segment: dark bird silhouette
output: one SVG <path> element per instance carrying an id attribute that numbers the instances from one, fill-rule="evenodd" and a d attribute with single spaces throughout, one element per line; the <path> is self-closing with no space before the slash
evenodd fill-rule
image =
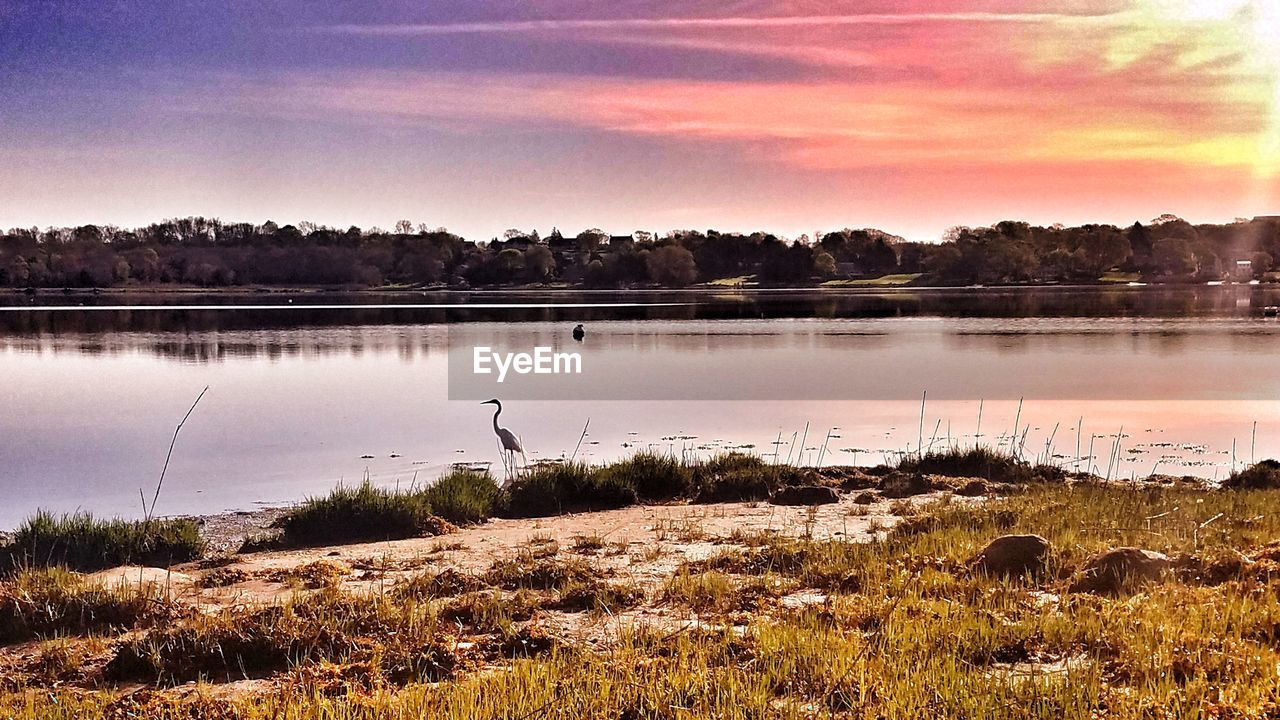
<path id="1" fill-rule="evenodd" d="M 572 331 L 572 335 L 575 341 L 582 342 L 585 336 L 585 332 L 584 328 L 582 324 L 578 324 Z"/>

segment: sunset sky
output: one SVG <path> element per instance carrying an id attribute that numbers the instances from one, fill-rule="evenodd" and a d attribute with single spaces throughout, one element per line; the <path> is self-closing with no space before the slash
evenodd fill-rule
<path id="1" fill-rule="evenodd" d="M 0 0 L 0 227 L 89 223 L 132 225 L 191 213 L 237 220 L 390 226 L 402 217 L 486 240 L 507 228 L 581 230 L 766 229 L 792 236 L 843 227 L 879 227 L 915 239 L 936 239 L 949 225 L 1023 219 L 1038 223 L 1130 222 L 1172 212 L 1198 222 L 1280 212 L 1280 0 L 911 0 L 904 2 L 773 0 L 726 2 L 527 0 L 309 2 L 302 0 Z"/>

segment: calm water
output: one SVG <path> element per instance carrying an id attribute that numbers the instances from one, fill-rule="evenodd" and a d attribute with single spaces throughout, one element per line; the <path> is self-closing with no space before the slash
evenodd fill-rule
<path id="1" fill-rule="evenodd" d="M 37 507 L 137 516 L 140 487 L 151 496 L 174 425 L 204 385 L 211 388 L 180 435 L 158 510 L 163 514 L 202 513 L 289 501 L 367 476 L 384 485 L 425 482 L 455 462 L 497 462 L 488 406 L 450 398 L 448 350 L 480 342 L 519 347 L 541 344 L 580 351 L 587 371 L 539 393 L 510 388 L 502 422 L 522 436 L 531 460 L 571 454 L 590 420 L 578 456 L 600 461 L 646 448 L 706 455 L 735 448 L 795 462 L 876 463 L 917 444 L 1006 443 L 1015 423 L 1026 455 L 1049 455 L 1067 467 L 1095 465 L 1105 475 L 1115 437 L 1124 428 L 1114 477 L 1159 472 L 1222 477 L 1237 462 L 1280 454 L 1280 323 L 1261 317 L 1262 306 L 1280 304 L 1280 292 L 1254 287 L 1165 290 L 1154 288 L 841 292 L 524 294 L 307 296 L 5 296 L 0 305 L 0 527 L 11 527 Z M 587 324 L 587 342 L 574 344 L 568 332 L 578 321 Z"/>

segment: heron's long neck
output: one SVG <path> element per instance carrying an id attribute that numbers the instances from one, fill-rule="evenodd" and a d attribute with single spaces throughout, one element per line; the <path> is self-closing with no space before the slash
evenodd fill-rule
<path id="1" fill-rule="evenodd" d="M 495 432 L 499 431 L 498 417 L 502 410 L 500 403 L 496 408 L 493 418 L 493 427 Z"/>

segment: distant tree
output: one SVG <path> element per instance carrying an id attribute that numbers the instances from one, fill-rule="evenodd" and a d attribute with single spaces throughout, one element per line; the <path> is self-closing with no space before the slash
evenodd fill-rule
<path id="1" fill-rule="evenodd" d="M 497 266 L 500 272 L 509 280 L 522 271 L 525 268 L 524 255 L 520 250 L 513 248 L 506 248 L 499 252 L 497 256 Z"/>
<path id="2" fill-rule="evenodd" d="M 394 227 L 396 234 L 409 234 L 413 232 L 414 226 L 411 221 L 402 219 L 396 222 Z"/>
<path id="3" fill-rule="evenodd" d="M 524 255 L 525 268 L 530 278 L 537 282 L 545 282 L 553 276 L 555 269 L 555 260 L 551 252 L 546 246 L 537 245 L 530 248 Z"/>
<path id="4" fill-rule="evenodd" d="M 608 287 L 611 283 L 611 279 L 607 270 L 603 262 L 599 259 L 594 259 L 587 264 L 584 274 L 584 282 L 588 287 L 599 288 Z"/>
<path id="5" fill-rule="evenodd" d="M 1187 240 L 1180 238 L 1165 238 L 1155 242 L 1153 250 L 1153 262 L 1155 270 L 1164 275 L 1184 275 L 1193 273 L 1197 270 L 1196 259 Z"/>
<path id="6" fill-rule="evenodd" d="M 1260 278 L 1270 271 L 1274 262 L 1274 258 L 1269 253 L 1263 252 L 1255 252 L 1251 257 L 1251 269 L 1252 273 L 1255 278 Z"/>
<path id="7" fill-rule="evenodd" d="M 1118 229 L 1112 226 L 1091 225 L 1080 228 L 1077 232 L 1081 237 L 1079 247 L 1083 252 L 1083 258 L 1089 275 L 1096 277 L 1103 272 L 1121 264 L 1128 260 L 1132 254 L 1129 238 Z"/>
<path id="8" fill-rule="evenodd" d="M 12 286 L 19 287 L 25 286 L 29 283 L 31 276 L 30 266 L 27 260 L 21 256 L 16 256 L 10 263 L 7 272 L 7 283 Z"/>
<path id="9" fill-rule="evenodd" d="M 607 233 L 597 228 L 583 230 L 576 237 L 577 248 L 579 253 L 588 256 L 594 253 L 604 244 L 608 241 L 609 237 Z"/>
<path id="10" fill-rule="evenodd" d="M 652 251 L 647 258 L 647 267 L 649 276 L 653 281 L 669 287 L 684 287 L 697 281 L 697 266 L 692 252 L 678 245 L 667 245 Z"/>
<path id="11" fill-rule="evenodd" d="M 830 277 L 836 274 L 837 268 L 836 262 L 830 253 L 820 250 L 814 253 L 814 270 L 820 277 Z"/>
<path id="12" fill-rule="evenodd" d="M 1153 249 L 1151 234 L 1141 223 L 1136 222 L 1127 230 L 1127 236 L 1131 249 L 1132 269 L 1145 269 L 1150 267 Z"/>

